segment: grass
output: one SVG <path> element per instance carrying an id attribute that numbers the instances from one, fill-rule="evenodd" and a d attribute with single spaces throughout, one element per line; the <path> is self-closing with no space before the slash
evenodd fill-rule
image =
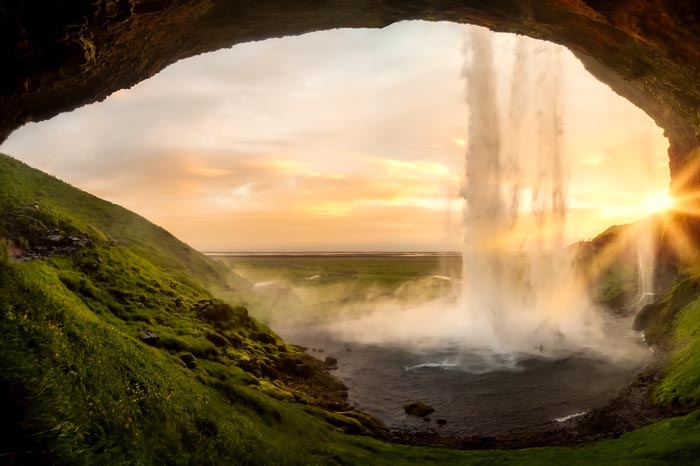
<path id="1" fill-rule="evenodd" d="M 322 452 L 302 448 L 301 432 L 309 432 L 312 437 L 333 435 L 335 430 L 320 414 L 311 416 L 296 404 L 282 403 L 264 393 L 292 397 L 307 384 L 316 386 L 317 392 L 338 390 L 338 384 L 319 369 L 307 355 L 282 343 L 271 331 L 248 317 L 246 310 L 214 300 L 207 287 L 226 287 L 228 270 L 177 241 L 161 229 L 130 212 L 94 198 L 7 157 L 0 157 L 0 179 L 7 181 L 0 197 L 1 250 L 0 272 L 0 390 L 4 394 L 2 410 L 13 414 L 2 419 L 1 459 L 19 463 L 150 464 L 328 464 Z M 55 234 L 82 238 L 81 247 L 49 254 Z M 306 381 L 279 368 L 287 359 L 310 373 Z M 146 329 L 159 335 L 158 349 L 144 344 L 137 338 Z M 24 255 L 35 260 L 15 263 L 8 254 L 10 243 Z M 324 402 L 323 396 L 309 389 L 304 392 L 306 402 Z M 182 361 L 186 353 L 196 358 L 197 364 L 187 369 Z M 89 212 L 94 206 L 96 221 L 92 222 Z M 302 453 L 296 455 L 287 451 L 290 446 Z"/>
<path id="2" fill-rule="evenodd" d="M 40 213 L 41 220 L 49 226 L 66 226 L 69 230 L 81 232 L 99 241 L 111 241 L 128 247 L 137 254 L 150 260 L 157 265 L 182 280 L 198 279 L 201 285 L 208 284 L 225 283 L 228 273 L 217 263 L 207 260 L 205 256 L 194 250 L 165 230 L 123 208 L 71 187 L 65 183 L 9 157 L 3 155 L 0 161 L 0 191 L 0 208 L 3 214 L 14 213 L 11 218 L 16 222 L 20 214 L 35 216 Z M 0 232 L 11 227 L 16 230 L 17 225 L 4 225 L 0 222 Z"/>
<path id="3" fill-rule="evenodd" d="M 576 448 L 548 448 L 512 451 L 461 451 L 403 446 L 343 432 L 369 433 L 371 423 L 355 412 L 330 412 L 319 407 L 339 388 L 297 348 L 286 345 L 264 326 L 249 317 L 245 309 L 217 301 L 209 290 L 220 290 L 235 298 L 227 268 L 195 252 L 163 230 L 132 213 L 84 193 L 5 156 L 0 156 L 0 413 L 0 464 L 87 464 L 378 465 L 440 464 L 445 465 L 629 465 L 696 464 L 700 454 L 700 419 L 696 413 L 658 423 L 614 439 Z M 700 369 L 698 292 L 679 286 L 689 300 L 662 321 L 672 345 L 671 362 L 657 394 L 660 401 L 671 403 L 697 399 Z M 394 293 L 407 281 L 419 280 L 430 266 L 403 267 L 400 263 L 360 261 L 354 264 L 317 263 L 331 279 L 319 287 L 337 285 L 343 278 L 342 269 L 350 269 L 363 289 L 376 288 Z M 82 246 L 49 253 L 55 244 L 49 237 L 54 230 L 80 239 Z M 161 344 L 153 348 L 140 341 L 139 334 L 147 329 L 159 335 Z M 18 247 L 25 254 L 45 253 L 30 261 L 16 262 Z M 299 284 L 306 283 L 309 270 L 292 270 Z M 377 269 L 387 268 L 386 278 L 377 279 Z M 197 365 L 186 366 L 190 354 Z"/>
<path id="4" fill-rule="evenodd" d="M 382 255 L 344 256 L 316 256 L 311 255 L 299 257 L 293 256 L 217 256 L 217 259 L 227 264 L 240 275 L 252 282 L 276 279 L 295 285 L 323 285 L 352 282 L 364 288 L 376 286 L 388 289 L 396 288 L 408 281 L 434 274 L 440 274 L 458 278 L 461 271 L 461 257 L 454 255 L 437 256 L 431 255 L 407 257 Z M 319 278 L 310 280 L 314 275 Z"/>
<path id="5" fill-rule="evenodd" d="M 4 391 L 14 403 L 12 421 L 23 428 L 21 435 L 9 428 L 5 431 L 3 450 L 21 445 L 23 462 L 55 464 L 321 464 L 325 465 L 480 464 L 528 465 L 547 464 L 691 464 L 700 452 L 700 423 L 697 415 L 665 421 L 609 441 L 582 448 L 555 448 L 514 451 L 462 452 L 401 446 L 364 438 L 338 434 L 318 417 L 300 409 L 300 405 L 281 402 L 240 384 L 227 384 L 228 391 L 222 392 L 205 385 L 158 350 L 149 348 L 101 321 L 94 313 L 68 294 L 50 266 L 37 262 L 30 264 L 4 264 L 0 270 L 3 285 L 1 350 Z M 243 374 L 216 366 L 230 380 Z"/>
<path id="6" fill-rule="evenodd" d="M 235 297 L 225 291 L 219 293 L 247 303 L 256 317 L 264 322 L 269 323 L 279 319 L 292 320 L 303 316 L 307 319 L 329 319 L 341 312 L 361 312 L 370 305 L 375 306 L 378 301 L 392 301 L 394 305 L 426 301 L 447 294 L 451 288 L 451 282 L 430 277 L 438 274 L 458 279 L 461 274 L 461 257 L 454 255 L 437 256 L 433 255 L 405 257 L 381 255 L 351 256 L 215 256 L 216 260 L 222 263 L 249 282 L 254 283 L 278 281 L 281 286 L 266 287 L 263 293 L 236 290 Z"/>
<path id="7" fill-rule="evenodd" d="M 14 403 L 14 426 L 4 424 L 3 453 L 16 456 L 19 463 L 124 464 L 327 464 L 326 460 L 314 462 L 312 457 L 323 452 L 308 452 L 301 434 L 308 433 L 322 446 L 324 437 L 332 435 L 332 430 L 289 405 L 278 403 L 242 383 L 232 383 L 243 378 L 242 371 L 227 371 L 228 390 L 225 395 L 202 382 L 208 376 L 204 373 L 195 375 L 177 364 L 162 351 L 144 346 L 134 338 L 103 322 L 83 304 L 66 293 L 62 284 L 51 267 L 38 263 L 2 266 L 0 274 L 3 283 L 2 320 L 0 325 L 3 389 Z M 16 443 L 16 426 L 22 426 L 21 448 Z"/>
<path id="8" fill-rule="evenodd" d="M 688 408 L 697 407 L 700 403 L 700 300 L 696 298 L 687 304 L 679 303 L 680 307 L 672 318 L 671 331 L 669 335 L 669 343 L 673 348 L 667 368 L 667 373 L 656 391 L 656 396 L 659 401 L 666 404 L 678 405 Z M 694 282 L 694 293 L 697 297 L 697 282 Z M 667 310 L 666 317 L 670 314 Z"/>

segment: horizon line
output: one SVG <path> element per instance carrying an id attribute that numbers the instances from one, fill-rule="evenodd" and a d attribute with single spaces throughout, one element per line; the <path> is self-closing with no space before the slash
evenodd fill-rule
<path id="1" fill-rule="evenodd" d="M 279 255 L 290 254 L 294 255 L 307 254 L 394 254 L 448 254 L 461 255 L 460 251 L 441 251 L 419 250 L 406 250 L 398 251 L 376 250 L 350 251 L 348 250 L 297 250 L 293 251 L 199 251 L 203 254 L 208 255 L 257 255 L 261 254 L 270 255 Z"/>

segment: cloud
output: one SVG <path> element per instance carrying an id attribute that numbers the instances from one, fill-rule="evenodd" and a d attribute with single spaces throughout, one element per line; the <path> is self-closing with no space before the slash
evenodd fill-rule
<path id="1" fill-rule="evenodd" d="M 240 45 L 176 63 L 154 77 L 98 103 L 19 130 L 2 146 L 2 150 L 95 194 L 135 210 L 201 249 L 373 249 L 455 249 L 461 241 L 458 197 L 466 142 L 468 116 L 461 73 L 464 25 L 414 22 L 397 24 L 381 30 L 336 30 Z M 649 118 L 586 73 L 572 54 L 564 53 L 565 141 L 570 162 L 570 184 L 572 231 L 588 235 L 589 225 L 626 219 L 601 217 L 601 204 L 639 204 L 648 186 L 663 187 L 668 179 L 665 140 Z M 496 40 L 499 98 L 505 110 L 508 98 L 512 37 L 499 35 Z M 539 149 L 530 144 L 522 148 L 523 167 L 531 170 Z M 641 160 L 649 160 L 649 177 L 639 170 Z M 535 135 L 537 125 L 530 120 L 523 130 Z M 531 188 L 533 181 L 522 177 L 523 188 Z"/>

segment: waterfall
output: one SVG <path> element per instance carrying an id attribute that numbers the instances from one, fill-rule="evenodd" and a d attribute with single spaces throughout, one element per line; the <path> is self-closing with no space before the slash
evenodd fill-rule
<path id="1" fill-rule="evenodd" d="M 655 242 L 654 231 L 654 218 L 650 216 L 639 221 L 637 225 L 636 245 L 638 284 L 636 310 L 639 310 L 646 305 L 651 303 L 654 299 Z"/>
<path id="2" fill-rule="evenodd" d="M 463 282 L 482 292 L 472 295 L 473 304 L 479 307 L 484 317 L 495 327 L 501 322 L 504 305 L 500 301 L 499 289 L 502 285 L 502 256 L 495 252 L 500 246 L 494 241 L 507 226 L 505 203 L 501 192 L 500 125 L 496 95 L 496 78 L 493 61 L 491 34 L 487 29 L 474 29 L 470 40 L 465 40 L 463 73 L 467 87 L 467 103 L 470 110 L 469 119 L 469 135 L 463 187 L 464 215 Z"/>
<path id="3" fill-rule="evenodd" d="M 654 287 L 655 283 L 654 276 L 656 254 L 655 233 L 655 221 L 653 216 L 648 216 L 636 222 L 636 246 L 638 285 L 637 291 L 636 310 L 640 309 L 654 300 Z M 643 164 L 643 168 L 649 185 L 653 177 L 652 153 L 648 150 L 651 144 L 648 140 L 642 145 L 647 149 L 640 154 Z"/>
<path id="4" fill-rule="evenodd" d="M 489 335 L 491 345 L 505 351 L 526 351 L 553 352 L 569 345 L 585 345 L 590 333 L 597 330 L 597 316 L 581 284 L 577 281 L 571 259 L 564 245 L 567 208 L 566 194 L 567 178 L 561 106 L 561 69 L 558 48 L 552 44 L 538 43 L 522 37 L 517 38 L 514 49 L 508 118 L 501 122 L 497 90 L 498 75 L 493 60 L 492 33 L 482 28 L 471 29 L 465 41 L 463 74 L 466 84 L 466 100 L 469 111 L 468 136 L 463 187 L 464 211 L 462 305 L 468 319 L 480 328 L 481 335 Z M 525 205 L 523 194 L 528 191 L 530 206 Z M 529 247 L 523 249 L 523 238 L 527 239 Z"/>

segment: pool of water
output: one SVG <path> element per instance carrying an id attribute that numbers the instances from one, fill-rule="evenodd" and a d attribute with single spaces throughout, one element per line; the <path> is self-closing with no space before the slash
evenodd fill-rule
<path id="1" fill-rule="evenodd" d="M 513 429 L 524 429 L 582 413 L 603 405 L 631 381 L 647 365 L 646 349 L 640 344 L 638 357 L 614 361 L 587 351 L 580 351 L 552 358 L 536 354 L 503 354 L 487 349 L 469 349 L 452 344 L 437 348 L 422 349 L 396 345 L 366 344 L 340 340 L 320 327 L 305 326 L 278 330 L 286 340 L 307 347 L 309 353 L 323 359 L 327 356 L 338 358 L 338 368 L 332 372 L 349 387 L 349 401 L 358 408 L 375 416 L 393 429 L 403 431 L 433 431 L 452 436 L 485 435 L 503 434 Z M 427 420 L 404 414 L 403 403 L 422 400 L 434 407 L 435 411 Z M 443 426 L 436 423 L 438 419 L 446 421 Z"/>

